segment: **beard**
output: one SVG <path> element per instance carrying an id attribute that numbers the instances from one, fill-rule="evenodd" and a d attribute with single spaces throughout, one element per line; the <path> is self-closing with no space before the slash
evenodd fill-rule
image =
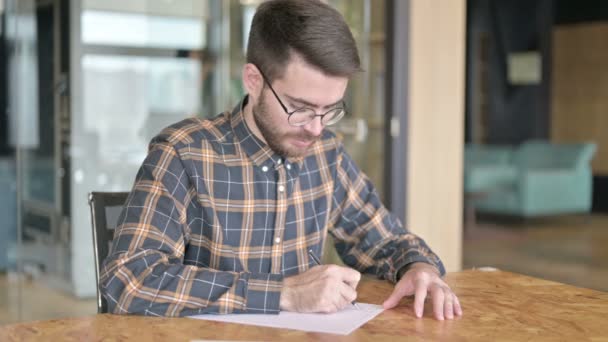
<path id="1" fill-rule="evenodd" d="M 283 157 L 292 158 L 296 158 L 304 156 L 308 153 L 309 148 L 299 148 L 289 144 L 288 140 L 291 139 L 298 139 L 296 140 L 311 142 L 310 146 L 315 142 L 320 139 L 321 135 L 317 136 L 312 135 L 304 131 L 300 133 L 294 133 L 282 132 L 278 124 L 272 121 L 270 117 L 264 96 L 259 96 L 260 102 L 252 108 L 253 117 L 257 126 L 269 147 L 276 153 Z"/>

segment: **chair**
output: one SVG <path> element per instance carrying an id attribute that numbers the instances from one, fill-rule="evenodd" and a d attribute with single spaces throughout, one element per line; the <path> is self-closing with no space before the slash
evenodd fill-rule
<path id="1" fill-rule="evenodd" d="M 465 171 L 465 192 L 475 195 L 480 194 L 474 201 L 475 210 L 481 212 L 516 216 L 528 218 L 564 214 L 588 213 L 591 209 L 592 193 L 592 172 L 591 163 L 597 147 L 595 143 L 552 143 L 547 141 L 531 140 L 523 143 L 512 151 L 509 156 L 506 150 L 499 153 L 488 150 L 486 154 L 494 153 L 495 160 L 488 160 L 487 155 L 484 163 L 473 163 L 474 157 L 467 155 Z"/>
<path id="2" fill-rule="evenodd" d="M 101 294 L 99 288 L 99 283 L 100 271 L 102 263 L 108 255 L 117 221 L 123 206 L 129 194 L 128 192 L 91 192 L 89 195 L 89 203 L 91 214 L 94 254 L 96 270 L 97 298 L 98 313 L 108 313 L 107 303 Z"/>
<path id="3" fill-rule="evenodd" d="M 507 145 L 486 145 L 468 144 L 465 147 L 464 164 L 464 190 L 466 194 L 473 194 L 475 198 L 480 193 L 484 194 L 495 191 L 498 189 L 505 188 L 513 184 L 517 176 L 517 170 L 511 163 L 514 148 Z"/>

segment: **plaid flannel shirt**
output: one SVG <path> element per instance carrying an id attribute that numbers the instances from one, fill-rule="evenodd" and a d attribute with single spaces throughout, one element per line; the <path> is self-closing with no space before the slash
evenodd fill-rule
<path id="1" fill-rule="evenodd" d="M 442 263 L 421 239 L 404 229 L 400 221 L 383 206 L 370 180 L 358 168 L 334 134 L 326 130 L 305 157 L 285 159 L 275 153 L 249 130 L 241 114 L 246 99 L 231 113 L 226 112 L 210 120 L 187 119 L 167 128 L 151 141 L 148 154 L 136 177 L 136 181 L 120 216 L 110 254 L 104 262 L 101 273 L 100 289 L 107 300 L 110 312 L 121 314 L 139 314 L 165 316 L 184 316 L 205 313 L 278 313 L 283 278 L 303 272 L 316 265 L 309 257 L 309 249 L 320 257 L 327 232 L 334 237 L 337 251 L 345 264 L 358 270 L 395 282 L 400 269 L 414 262 L 424 262 L 436 266 L 441 274 L 445 273 Z"/>

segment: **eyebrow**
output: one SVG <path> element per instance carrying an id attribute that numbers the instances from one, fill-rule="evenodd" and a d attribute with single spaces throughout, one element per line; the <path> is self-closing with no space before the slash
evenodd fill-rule
<path id="1" fill-rule="evenodd" d="M 288 98 L 291 102 L 297 102 L 304 105 L 312 107 L 320 107 L 318 104 L 315 104 L 303 99 L 290 96 L 286 94 L 283 95 Z M 322 107 L 324 109 L 328 109 L 336 106 L 344 101 L 345 100 L 341 99 L 333 103 Z"/>

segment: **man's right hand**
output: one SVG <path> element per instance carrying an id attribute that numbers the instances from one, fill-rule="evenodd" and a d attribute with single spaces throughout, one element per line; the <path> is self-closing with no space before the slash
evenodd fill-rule
<path id="1" fill-rule="evenodd" d="M 303 273 L 284 279 L 281 293 L 280 304 L 280 310 L 302 312 L 312 312 L 331 313 L 336 312 L 351 304 L 357 298 L 356 288 L 361 277 L 359 272 L 350 268 L 333 265 L 324 265 L 320 266 L 316 266 Z"/>

